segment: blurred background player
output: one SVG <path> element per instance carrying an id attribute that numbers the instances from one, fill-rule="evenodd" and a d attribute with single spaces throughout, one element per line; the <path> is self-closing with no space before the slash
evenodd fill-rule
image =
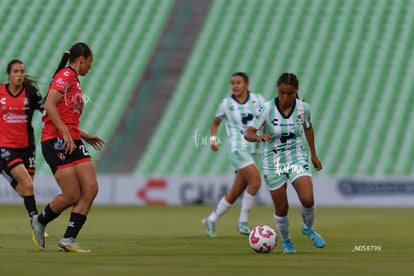
<path id="1" fill-rule="evenodd" d="M 13 188 L 23 199 L 25 207 L 30 218 L 38 214 L 34 192 L 33 181 L 35 170 L 35 146 L 34 131 L 32 125 L 32 118 L 35 110 L 42 112 L 44 107 L 44 102 L 38 90 L 36 83 L 27 76 L 25 72 L 25 65 L 21 60 L 15 59 L 9 62 L 7 66 L 7 74 L 9 82 L 0 86 L 0 166 L 1 172 L 5 178 Z"/>
<path id="2" fill-rule="evenodd" d="M 261 185 L 261 177 L 257 167 L 260 162 L 260 144 L 255 144 L 247 142 L 243 136 L 247 128 L 248 124 L 256 114 L 259 106 L 265 102 L 264 98 L 260 94 L 252 93 L 248 90 L 249 83 L 249 79 L 246 73 L 240 72 L 235 72 L 231 78 L 231 84 L 232 94 L 222 100 L 219 106 L 211 125 L 211 135 L 210 139 L 211 149 L 214 151 L 218 150 L 218 140 L 216 136 L 219 126 L 224 118 L 226 121 L 226 130 L 229 141 L 229 149 L 228 158 L 230 162 L 234 167 L 236 171 L 234 182 L 229 192 L 221 198 L 214 211 L 207 217 L 202 220 L 210 237 L 216 237 L 215 227 L 215 223 L 221 216 L 227 212 L 240 195 L 245 191 L 241 204 L 241 209 L 237 229 L 241 235 L 249 235 L 248 218 L 250 210 L 253 206 L 255 197 Z"/>
<path id="3" fill-rule="evenodd" d="M 286 190 L 288 180 L 292 184 L 296 191 L 302 206 L 302 216 L 303 220 L 302 233 L 311 239 L 315 247 L 322 249 L 325 245 L 325 241 L 313 228 L 315 216 L 315 209 L 312 180 L 308 160 L 308 155 L 302 140 L 304 133 L 309 146 L 313 166 L 318 171 L 322 169 L 322 164 L 317 156 L 314 141 L 314 134 L 310 119 L 310 108 L 308 104 L 298 99 L 299 82 L 295 74 L 289 73 L 283 73 L 277 81 L 277 97 L 260 107 L 259 116 L 252 121 L 244 137 L 251 142 L 264 142 L 262 155 L 263 159 L 263 168 L 264 178 L 271 195 L 275 210 L 274 219 L 275 224 L 279 231 L 282 241 L 282 246 L 284 253 L 296 253 L 289 232 L 288 209 L 289 208 Z M 257 135 L 256 130 L 264 127 L 264 135 Z"/>
<path id="4" fill-rule="evenodd" d="M 82 139 L 98 150 L 102 149 L 104 142 L 98 137 L 87 134 L 79 128 L 80 120 L 84 105 L 81 87 L 78 76 L 85 76 L 92 67 L 93 54 L 89 46 L 84 43 L 80 42 L 75 44 L 67 51 L 63 55 L 48 90 L 45 100 L 45 113 L 43 117 L 42 140 L 42 152 L 44 157 L 51 169 L 62 193 L 54 197 L 39 216 L 33 216 L 33 227 L 37 232 L 33 243 L 42 251 L 45 245 L 43 234 L 46 225 L 68 208 L 72 207 L 70 218 L 65 233 L 58 245 L 58 250 L 81 253 L 90 252 L 90 250 L 80 247 L 76 240 L 78 234 L 85 222 L 90 209 L 98 191 L 98 186 L 95 168 L 91 157 L 83 143 Z"/>

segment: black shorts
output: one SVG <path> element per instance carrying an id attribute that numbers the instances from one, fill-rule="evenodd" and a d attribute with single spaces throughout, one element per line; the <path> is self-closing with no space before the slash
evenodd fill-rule
<path id="1" fill-rule="evenodd" d="M 23 164 L 27 170 L 30 175 L 35 175 L 35 147 L 28 147 L 26 148 L 0 148 L 0 169 L 1 173 L 13 188 L 16 188 L 17 182 L 12 176 L 10 171 L 18 165 Z"/>
<path id="2" fill-rule="evenodd" d="M 41 143 L 42 147 L 42 152 L 45 160 L 48 164 L 51 169 L 53 174 L 59 169 L 70 167 L 83 162 L 92 161 L 92 159 L 90 155 L 82 141 L 83 140 L 74 140 L 75 146 L 76 144 L 76 149 L 70 154 L 65 154 L 64 142 L 63 138 L 56 138 L 54 139 L 48 140 Z"/>

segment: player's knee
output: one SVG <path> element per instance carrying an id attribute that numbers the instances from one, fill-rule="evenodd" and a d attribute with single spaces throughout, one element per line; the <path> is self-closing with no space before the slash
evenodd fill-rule
<path id="1" fill-rule="evenodd" d="M 96 181 L 87 186 L 87 189 L 84 189 L 83 192 L 82 196 L 85 198 L 89 199 L 87 200 L 92 200 L 97 196 L 99 189 L 97 182 Z"/>
<path id="2" fill-rule="evenodd" d="M 310 195 L 306 196 L 301 196 L 300 198 L 301 204 L 302 202 L 303 207 L 308 208 L 309 208 L 313 207 L 314 203 L 314 200 L 313 195 Z"/>
<path id="3" fill-rule="evenodd" d="M 70 193 L 62 194 L 63 200 L 64 201 L 66 206 L 72 206 L 76 204 L 79 201 L 80 197 L 80 192 L 71 191 L 73 192 Z"/>
<path id="4" fill-rule="evenodd" d="M 33 194 L 34 192 L 33 183 L 30 177 L 26 178 L 24 178 L 18 181 L 17 180 L 17 184 L 15 190 L 21 195 Z"/>
<path id="5" fill-rule="evenodd" d="M 93 196 L 93 199 L 96 197 L 99 191 L 99 186 L 98 188 L 97 182 L 91 189 L 90 194 L 92 198 Z"/>
<path id="6" fill-rule="evenodd" d="M 253 179 L 253 180 L 249 182 L 249 190 L 256 193 L 259 189 L 261 185 L 261 179 L 259 178 L 255 179 Z"/>
<path id="7" fill-rule="evenodd" d="M 303 207 L 308 208 L 310 208 L 314 206 L 314 200 L 312 199 L 307 199 L 303 201 L 302 202 Z"/>

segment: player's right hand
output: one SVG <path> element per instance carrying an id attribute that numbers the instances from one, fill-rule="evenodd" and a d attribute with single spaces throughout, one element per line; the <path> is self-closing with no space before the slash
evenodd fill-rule
<path id="1" fill-rule="evenodd" d="M 69 132 L 65 132 L 63 135 L 65 151 L 65 154 L 71 154 L 76 148 L 76 146 Z"/>
<path id="2" fill-rule="evenodd" d="M 261 135 L 257 137 L 257 142 L 266 142 L 270 140 L 270 135 L 268 134 L 263 134 L 265 135 Z"/>

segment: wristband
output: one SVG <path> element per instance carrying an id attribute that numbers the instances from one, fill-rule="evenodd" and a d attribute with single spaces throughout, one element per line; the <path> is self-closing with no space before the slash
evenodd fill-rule
<path id="1" fill-rule="evenodd" d="M 210 136 L 210 144 L 214 144 L 212 143 L 216 144 L 217 140 L 217 137 L 215 135 L 211 135 L 213 136 Z"/>

